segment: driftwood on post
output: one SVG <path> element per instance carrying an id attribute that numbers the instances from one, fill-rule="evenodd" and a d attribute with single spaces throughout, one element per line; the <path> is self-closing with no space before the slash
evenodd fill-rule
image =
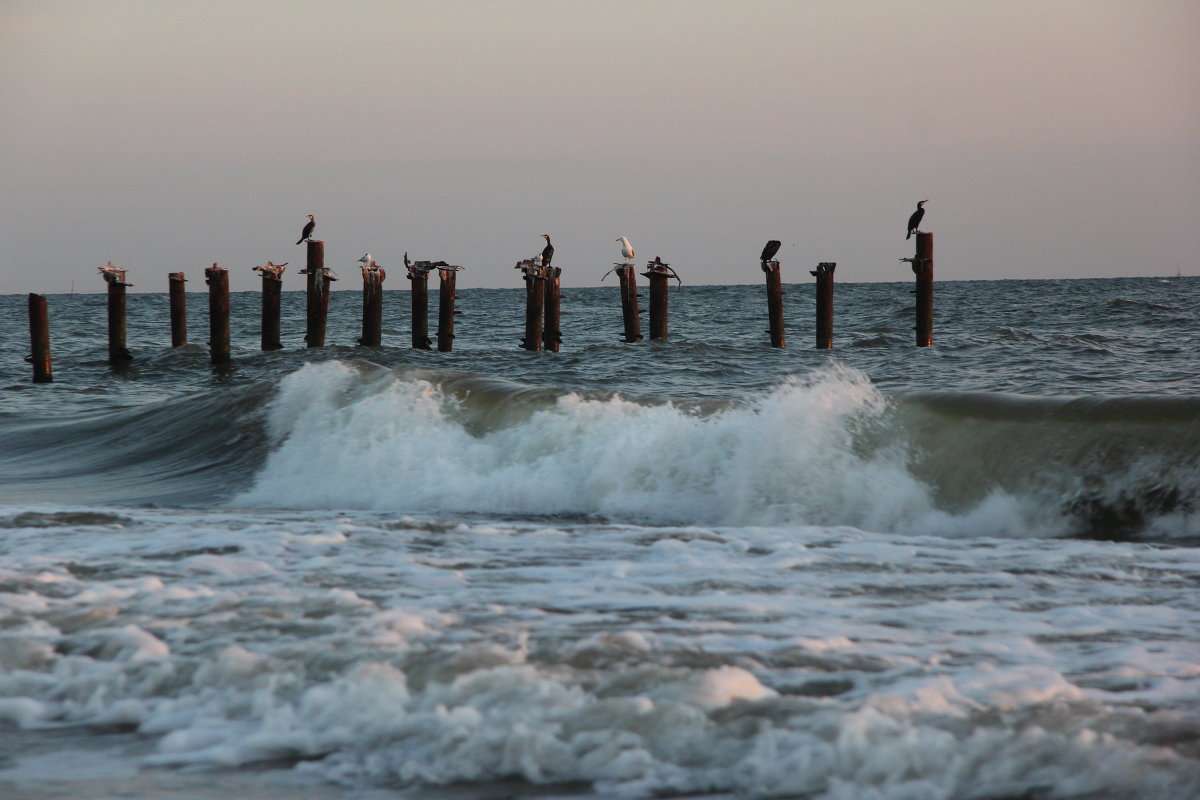
<path id="1" fill-rule="evenodd" d="M 260 345 L 262 351 L 271 351 L 282 349 L 280 314 L 282 278 L 287 263 L 276 265 L 269 261 L 267 265 L 252 267 L 253 271 L 259 272 L 262 279 Z"/>
<path id="2" fill-rule="evenodd" d="M 386 271 L 372 260 L 361 268 L 363 283 L 362 334 L 359 340 L 359 345 L 371 347 L 380 347 L 382 342 L 382 317 L 383 283 L 386 277 Z"/>
<path id="3" fill-rule="evenodd" d="M 132 356 L 126 347 L 126 287 L 133 285 L 126 281 L 126 270 L 114 266 L 111 261 L 99 269 L 107 284 L 108 338 L 109 363 L 115 365 L 123 364 L 131 360 Z"/>

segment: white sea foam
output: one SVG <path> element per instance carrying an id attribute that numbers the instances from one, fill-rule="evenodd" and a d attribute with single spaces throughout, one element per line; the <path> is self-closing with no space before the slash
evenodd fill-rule
<path id="1" fill-rule="evenodd" d="M 954 515 L 936 509 L 931 490 L 912 475 L 906 443 L 888 423 L 889 404 L 861 372 L 836 367 L 785 383 L 753 404 L 704 416 L 669 404 L 651 405 L 618 398 L 591 399 L 568 393 L 547 408 L 515 417 L 512 423 L 478 432 L 465 425 L 458 407 L 474 400 L 446 397 L 432 383 L 382 370 L 369 372 L 341 361 L 307 365 L 285 379 L 269 416 L 274 449 L 254 483 L 233 505 L 245 507 L 334 508 L 527 514 L 579 514 L 654 523 L 848 525 L 867 530 L 982 535 L 1027 535 L 1059 532 L 1057 516 L 998 491 L 974 508 Z"/>

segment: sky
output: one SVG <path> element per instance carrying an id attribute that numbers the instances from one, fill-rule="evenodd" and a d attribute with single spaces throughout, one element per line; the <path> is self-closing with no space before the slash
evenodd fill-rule
<path id="1" fill-rule="evenodd" d="M 690 284 L 760 283 L 757 255 L 767 239 L 779 239 L 784 282 L 806 282 L 818 261 L 837 261 L 839 282 L 911 280 L 904 224 L 919 200 L 929 198 L 923 229 L 935 235 L 935 276 L 940 280 L 1199 275 L 1200 249 L 1200 4 L 1194 0 L 895 0 L 523 0 L 283 1 L 264 0 L 0 0 L 0 293 L 103 292 L 97 268 L 109 261 L 126 269 L 135 291 L 166 291 L 168 272 L 184 270 L 200 292 L 205 266 L 229 267 L 233 291 L 258 288 L 254 265 L 289 262 L 284 289 L 300 289 L 305 247 L 294 244 L 309 213 L 342 289 L 359 289 L 355 260 L 368 251 L 392 273 L 386 288 L 404 288 L 402 255 L 463 265 L 459 287 L 520 287 L 514 263 L 538 253 L 550 233 L 565 286 L 593 286 L 620 257 L 619 236 L 631 239 L 640 262 L 661 256 Z"/>

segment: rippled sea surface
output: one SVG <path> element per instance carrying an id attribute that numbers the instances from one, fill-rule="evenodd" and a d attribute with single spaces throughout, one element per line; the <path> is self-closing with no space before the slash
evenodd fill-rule
<path id="1" fill-rule="evenodd" d="M 17 798 L 480 798 L 1184 798 L 1200 794 L 1200 279 L 939 282 L 933 347 L 914 347 L 911 283 L 837 285 L 834 349 L 814 349 L 812 284 L 786 285 L 787 348 L 769 348 L 762 286 L 686 286 L 670 293 L 670 342 L 623 343 L 616 286 L 564 290 L 562 352 L 523 352 L 524 290 L 474 290 L 463 272 L 453 353 L 410 350 L 408 291 L 386 292 L 383 348 L 359 348 L 361 295 L 334 292 L 325 349 L 305 349 L 303 293 L 283 294 L 283 351 L 259 353 L 258 294 L 233 295 L 233 364 L 209 364 L 205 294 L 189 294 L 191 345 L 171 350 L 165 294 L 128 296 L 128 365 L 107 364 L 104 294 L 49 296 L 55 383 L 32 385 L 25 296 L 0 296 L 0 795 Z"/>

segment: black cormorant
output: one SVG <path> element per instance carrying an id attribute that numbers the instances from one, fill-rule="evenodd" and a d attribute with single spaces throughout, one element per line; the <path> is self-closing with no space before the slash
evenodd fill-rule
<path id="1" fill-rule="evenodd" d="M 917 208 L 910 217 L 908 221 L 906 240 L 909 239 L 914 232 L 919 232 L 919 225 L 925 212 L 923 206 L 928 200 L 918 201 Z"/>
<path id="2" fill-rule="evenodd" d="M 546 245 L 541 253 L 542 261 L 542 266 L 550 266 L 554 252 L 554 248 L 551 243 L 550 236 L 546 234 L 542 234 L 541 237 L 546 239 Z"/>
<path id="3" fill-rule="evenodd" d="M 759 261 L 766 262 L 772 259 L 776 254 L 780 248 L 781 242 L 777 240 L 769 240 L 763 249 Z"/>
<path id="4" fill-rule="evenodd" d="M 308 221 L 304 227 L 300 238 L 296 243 L 297 245 L 310 238 L 315 228 L 315 220 L 313 215 L 307 215 Z"/>

